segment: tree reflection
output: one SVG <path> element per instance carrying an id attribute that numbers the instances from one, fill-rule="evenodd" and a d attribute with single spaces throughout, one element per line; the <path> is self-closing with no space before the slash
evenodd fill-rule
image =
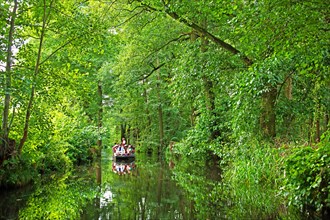
<path id="1" fill-rule="evenodd" d="M 83 219 L 186 219 L 190 212 L 190 201 L 186 200 L 185 196 L 177 186 L 174 181 L 171 180 L 171 176 L 168 168 L 165 164 L 155 161 L 150 158 L 140 158 L 135 161 L 112 161 L 112 163 L 102 163 L 102 186 L 100 200 L 100 210 L 98 218 L 94 215 L 96 213 L 95 204 L 91 204 L 87 208 Z M 186 204 L 189 204 L 187 209 Z"/>
<path id="2" fill-rule="evenodd" d="M 34 193 L 30 195 L 25 208 L 20 210 L 19 215 L 19 219 L 75 219 L 79 216 L 81 207 L 83 207 L 87 202 L 96 197 L 96 193 L 95 189 L 96 187 L 95 182 L 91 181 L 91 179 L 80 176 L 71 176 L 71 173 L 68 173 L 60 177 L 53 176 L 51 181 L 45 183 L 39 184 L 37 188 Z"/>
<path id="3" fill-rule="evenodd" d="M 92 168 L 82 170 L 79 174 L 74 175 L 69 173 L 60 177 L 54 177 L 52 181 L 39 185 L 37 189 L 29 198 L 26 207 L 20 211 L 19 215 L 20 219 L 84 219 L 88 220 L 93 219 L 194 219 L 203 215 L 199 215 L 195 210 L 200 210 L 204 208 L 200 205 L 209 205 L 207 193 L 210 189 L 210 185 L 206 182 L 204 178 L 196 178 L 200 181 L 195 181 L 191 176 L 187 175 L 176 166 L 170 170 L 167 164 L 141 155 L 141 156 L 134 161 L 125 162 L 113 161 L 107 159 L 95 162 Z M 211 211 L 210 206 L 203 211 Z M 173 180 L 173 171 L 175 175 L 176 181 Z M 200 202 L 204 197 L 204 203 Z M 203 216 L 209 217 L 210 215 Z"/>

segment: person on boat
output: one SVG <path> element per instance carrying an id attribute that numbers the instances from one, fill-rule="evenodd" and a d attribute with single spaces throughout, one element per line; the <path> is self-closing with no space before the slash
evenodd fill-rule
<path id="1" fill-rule="evenodd" d="M 126 145 L 126 141 L 124 137 L 122 139 L 122 145 L 125 146 Z"/>
<path id="2" fill-rule="evenodd" d="M 121 146 L 123 146 L 125 151 L 125 154 L 129 153 L 128 152 L 126 141 L 124 137 L 123 136 Z"/>
<path id="3" fill-rule="evenodd" d="M 118 149 L 118 144 L 116 142 L 112 148 L 114 154 L 115 152 L 116 154 L 117 147 Z"/>
<path id="4" fill-rule="evenodd" d="M 126 152 L 126 150 L 124 146 L 123 145 L 119 145 L 116 151 L 117 153 L 118 151 L 117 155 L 124 155 Z"/>
<path id="5" fill-rule="evenodd" d="M 126 165 L 122 164 L 120 164 L 114 163 L 112 166 L 112 168 L 114 172 L 119 174 L 120 175 L 125 173 L 126 171 Z"/>
<path id="6" fill-rule="evenodd" d="M 132 145 L 128 145 L 127 150 L 128 153 L 135 153 L 135 147 Z"/>

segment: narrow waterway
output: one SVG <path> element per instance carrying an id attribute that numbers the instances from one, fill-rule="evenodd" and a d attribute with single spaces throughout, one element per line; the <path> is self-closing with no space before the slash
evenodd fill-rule
<path id="1" fill-rule="evenodd" d="M 188 219 L 184 216 L 189 215 L 189 202 L 182 191 L 171 178 L 168 166 L 149 157 L 139 156 L 135 159 L 118 161 L 108 160 L 109 157 L 103 158 L 101 166 L 95 165 L 96 180 L 100 185 L 98 196 L 85 207 L 81 215 L 81 219 L 172 219 Z"/>
<path id="2" fill-rule="evenodd" d="M 0 219 L 84 219 L 88 220 L 93 219 L 194 219 L 193 214 L 194 205 L 186 196 L 184 192 L 176 183 L 171 176 L 171 166 L 173 169 L 173 164 L 167 164 L 151 157 L 139 155 L 134 159 L 123 161 L 114 161 L 108 152 L 103 152 L 102 158 L 100 162 L 95 162 L 89 166 L 85 166 L 79 167 L 71 173 L 59 176 L 55 174 L 49 177 L 41 182 L 34 185 L 15 190 L 1 190 L 0 195 L 1 200 L 0 205 L 1 210 L 0 215 Z"/>
<path id="3" fill-rule="evenodd" d="M 198 162 L 193 160 L 183 161 L 179 158 L 176 162 L 167 162 L 143 155 L 138 155 L 135 159 L 127 161 L 114 161 L 110 153 L 104 150 L 101 160 L 88 165 L 78 167 L 72 172 L 60 175 L 54 174 L 33 185 L 14 190 L 0 190 L 0 219 L 61 219 L 106 220 L 110 219 L 119 220 L 169 220 L 176 219 L 180 220 L 203 219 L 279 219 L 277 212 L 267 212 L 267 208 L 259 210 L 254 209 L 253 206 L 244 206 L 240 203 L 234 204 L 228 196 L 228 190 L 222 186 L 218 166 L 214 164 Z M 288 219 L 300 219 L 287 213 Z M 261 188 L 257 193 L 264 193 Z M 258 201 L 263 205 L 263 201 Z"/>

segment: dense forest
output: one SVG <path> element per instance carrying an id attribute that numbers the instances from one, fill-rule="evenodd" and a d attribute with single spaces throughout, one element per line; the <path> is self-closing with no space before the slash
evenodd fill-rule
<path id="1" fill-rule="evenodd" d="M 323 216 L 330 214 L 330 133 L 329 129 L 330 101 L 330 8 L 327 0 L 300 1 L 296 0 L 70 0 L 0 0 L 0 85 L 1 99 L 0 186 L 4 187 L 24 185 L 50 172 L 64 172 L 99 155 L 102 149 L 109 148 L 123 136 L 140 151 L 156 155 L 161 159 L 173 157 L 179 161 L 191 160 L 206 163 L 215 160 L 221 169 L 222 183 L 234 201 L 240 200 L 243 193 L 251 195 L 242 203 L 253 203 L 256 199 L 269 203 L 277 210 L 295 207 L 302 211 Z M 256 194 L 257 189 L 268 189 L 265 194 Z M 267 200 L 266 195 L 273 194 L 276 201 Z M 214 192 L 214 202 L 217 196 Z"/>

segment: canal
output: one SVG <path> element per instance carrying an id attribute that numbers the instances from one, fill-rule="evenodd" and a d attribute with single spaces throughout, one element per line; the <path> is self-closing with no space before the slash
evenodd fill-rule
<path id="1" fill-rule="evenodd" d="M 101 160 L 88 165 L 78 167 L 71 172 L 60 175 L 55 173 L 46 177 L 42 177 L 40 182 L 19 189 L 5 190 L 0 190 L 0 219 L 76 219 L 91 220 L 95 219 L 134 220 L 169 220 L 176 219 L 180 220 L 201 219 L 280 219 L 276 212 L 267 212 L 268 206 L 260 210 L 238 203 L 234 204 L 230 198 L 227 188 L 221 184 L 220 171 L 217 164 L 199 162 L 191 160 L 180 162 L 180 157 L 175 161 L 163 160 L 145 155 L 138 155 L 134 160 L 124 161 L 114 161 L 109 151 L 103 151 Z M 300 219 L 286 212 L 287 219 Z M 268 195 L 260 189 L 257 193 Z M 281 214 L 283 218 L 283 211 L 279 210 Z M 262 200 L 260 205 L 264 205 Z"/>
<path id="2" fill-rule="evenodd" d="M 207 217 L 197 211 L 192 197 L 187 196 L 187 191 L 178 185 L 173 174 L 175 164 L 144 155 L 138 155 L 135 159 L 127 161 L 114 161 L 111 156 L 110 152 L 103 151 L 101 160 L 87 166 L 79 166 L 74 171 L 62 175 L 54 174 L 43 178 L 39 183 L 17 189 L 0 190 L 0 219 L 116 219 L 195 219 L 201 217 Z M 191 177 L 187 177 L 187 184 L 193 184 Z M 207 188 L 207 184 L 203 179 L 201 183 Z M 196 185 L 189 188 L 193 191 Z M 190 167 L 196 171 L 196 168 Z M 209 210 L 209 207 L 204 210 Z"/>

